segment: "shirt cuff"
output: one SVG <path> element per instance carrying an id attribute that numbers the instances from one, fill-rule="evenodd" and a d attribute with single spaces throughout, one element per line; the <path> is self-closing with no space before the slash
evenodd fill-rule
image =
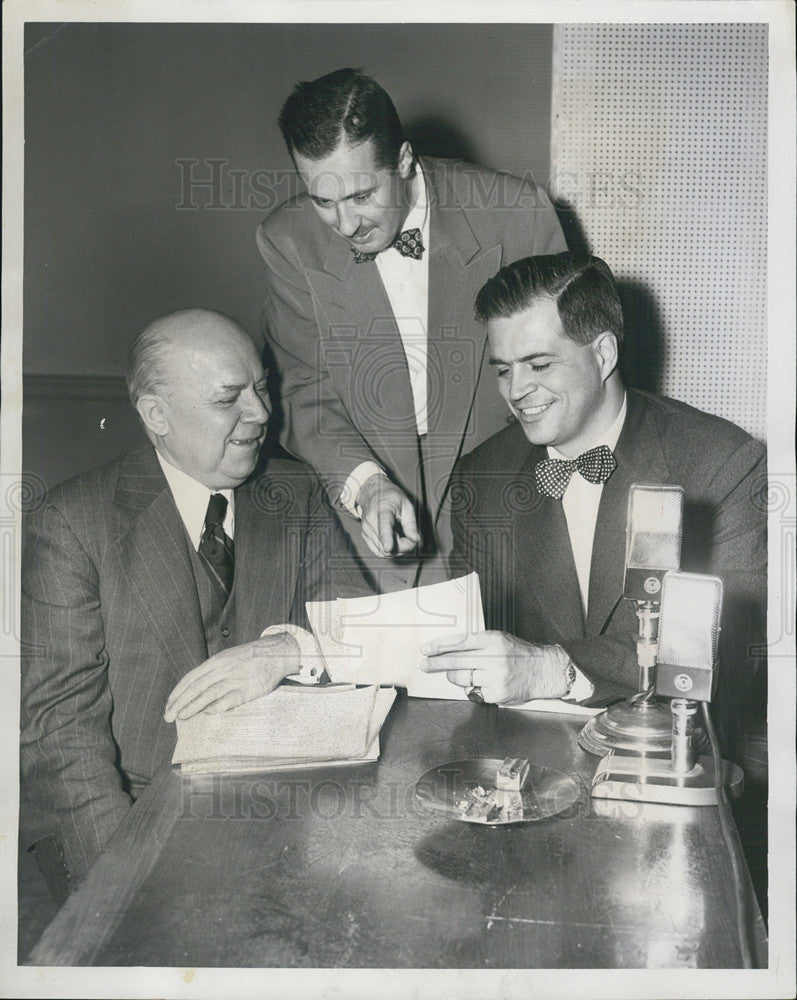
<path id="1" fill-rule="evenodd" d="M 315 685 L 326 679 L 324 658 L 312 633 L 292 623 L 269 626 L 260 635 L 264 636 L 285 633 L 294 637 L 299 647 L 299 672 L 288 676 L 306 685 Z"/>
<path id="2" fill-rule="evenodd" d="M 355 502 L 361 488 L 367 480 L 376 474 L 384 474 L 384 470 L 377 464 L 371 461 L 366 461 L 357 466 L 348 477 L 339 498 L 340 502 L 349 513 L 358 518 L 362 515 L 357 503 Z"/>

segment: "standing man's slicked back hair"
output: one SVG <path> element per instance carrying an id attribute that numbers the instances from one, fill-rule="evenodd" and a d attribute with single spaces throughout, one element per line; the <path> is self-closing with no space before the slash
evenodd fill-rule
<path id="1" fill-rule="evenodd" d="M 622 308 L 612 272 L 602 259 L 586 254 L 567 253 L 523 258 L 502 268 L 493 278 L 487 281 L 478 294 L 475 305 L 477 318 L 483 322 L 498 318 L 509 318 L 528 309 L 538 299 L 555 299 L 565 335 L 580 344 L 590 343 L 603 332 L 610 331 L 622 343 L 624 330 Z"/>
<path id="2" fill-rule="evenodd" d="M 344 67 L 310 82 L 300 82 L 282 106 L 278 122 L 288 149 L 292 156 L 296 152 L 310 159 L 319 160 L 334 152 L 343 139 L 354 146 L 371 139 L 374 144 L 377 169 L 396 167 L 405 136 L 397 113 L 390 96 L 370 77 L 354 69 Z"/>

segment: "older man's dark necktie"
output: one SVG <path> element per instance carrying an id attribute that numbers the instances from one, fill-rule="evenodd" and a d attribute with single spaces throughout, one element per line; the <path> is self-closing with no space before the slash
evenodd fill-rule
<path id="1" fill-rule="evenodd" d="M 401 232 L 390 245 L 387 249 L 394 248 L 403 256 L 421 261 L 425 248 L 422 241 L 421 229 L 415 228 Z M 377 253 L 359 251 L 356 247 L 351 247 L 355 262 L 360 263 L 372 261 L 377 257 Z"/>
<path id="2" fill-rule="evenodd" d="M 221 493 L 213 493 L 209 500 L 204 526 L 198 550 L 202 562 L 210 578 L 217 596 L 221 598 L 222 606 L 226 601 L 232 588 L 234 571 L 234 547 L 232 539 L 224 532 L 223 525 L 228 503 L 226 498 Z"/>
<path id="3" fill-rule="evenodd" d="M 550 498 L 559 500 L 563 498 L 573 474 L 577 472 L 587 481 L 594 484 L 601 484 L 607 481 L 617 465 L 613 452 L 605 444 L 584 452 L 574 460 L 548 459 L 538 462 L 535 468 L 535 481 L 539 493 Z"/>

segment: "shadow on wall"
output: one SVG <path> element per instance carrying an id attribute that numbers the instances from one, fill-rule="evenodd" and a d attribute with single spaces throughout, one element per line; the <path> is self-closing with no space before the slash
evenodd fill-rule
<path id="1" fill-rule="evenodd" d="M 564 202 L 556 200 L 554 204 L 561 227 L 568 247 L 571 251 L 588 253 L 592 252 L 587 239 L 577 215 L 575 208 Z"/>
<path id="2" fill-rule="evenodd" d="M 124 377 L 88 376 L 25 375 L 23 379 L 23 476 L 31 498 L 78 473 L 102 466 L 124 452 L 145 442 L 146 438 L 135 411 L 130 403 Z"/>
<path id="3" fill-rule="evenodd" d="M 661 392 L 664 339 L 664 333 L 660 312 L 650 291 L 642 284 L 617 279 L 617 286 L 623 309 L 625 328 L 625 339 L 620 365 L 624 380 L 627 385 L 646 391 Z M 575 252 L 601 253 L 590 246 L 575 208 L 565 202 L 556 202 L 556 210 L 569 249 Z M 607 259 L 607 264 L 614 270 L 617 262 Z"/>
<path id="4" fill-rule="evenodd" d="M 651 294 L 644 286 L 629 282 L 617 281 L 625 319 L 625 341 L 620 369 L 627 385 L 651 392 L 659 392 L 662 380 L 663 347 L 664 337 L 659 311 Z M 442 118 L 435 116 L 416 118 L 405 128 L 405 132 L 416 154 L 424 154 L 462 159 L 468 162 L 478 162 L 477 155 L 467 135 Z M 568 247 L 573 251 L 592 252 L 575 208 L 565 202 L 556 202 L 555 207 Z M 607 261 L 611 268 L 615 262 Z"/>
<path id="5" fill-rule="evenodd" d="M 625 324 L 625 339 L 621 361 L 621 370 L 626 384 L 639 389 L 652 392 L 661 392 L 664 337 L 660 314 L 654 298 L 646 287 L 635 283 L 618 281 L 618 290 L 622 304 Z"/>
<path id="6" fill-rule="evenodd" d="M 465 134 L 444 119 L 436 116 L 425 116 L 411 121 L 405 128 L 405 133 L 414 153 L 458 159 L 473 163 L 477 162 L 477 155 L 474 148 Z"/>

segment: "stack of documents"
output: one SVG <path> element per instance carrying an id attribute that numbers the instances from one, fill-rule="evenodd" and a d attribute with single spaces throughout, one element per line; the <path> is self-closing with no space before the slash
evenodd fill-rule
<path id="1" fill-rule="evenodd" d="M 427 673 L 421 670 L 421 648 L 428 640 L 485 631 L 478 575 L 471 574 L 452 581 L 389 594 L 306 604 L 307 611 L 320 657 L 333 683 L 319 686 L 283 685 L 268 695 L 221 714 L 200 713 L 189 720 L 177 720 L 177 745 L 173 759 L 185 772 L 248 771 L 378 759 L 379 732 L 394 699 L 396 686 L 405 687 L 410 696 L 464 701 L 466 690 L 448 681 L 445 672 Z M 593 715 L 596 710 L 552 700 L 531 702 L 512 707 Z"/>
<path id="2" fill-rule="evenodd" d="M 395 689 L 373 686 L 358 688 L 351 684 L 318 686 L 282 685 L 270 694 L 220 714 L 200 713 L 186 720 L 177 719 L 177 743 L 172 762 L 181 764 L 183 772 L 217 772 L 271 770 L 316 764 L 376 760 L 379 755 L 379 732 L 395 697 Z"/>

